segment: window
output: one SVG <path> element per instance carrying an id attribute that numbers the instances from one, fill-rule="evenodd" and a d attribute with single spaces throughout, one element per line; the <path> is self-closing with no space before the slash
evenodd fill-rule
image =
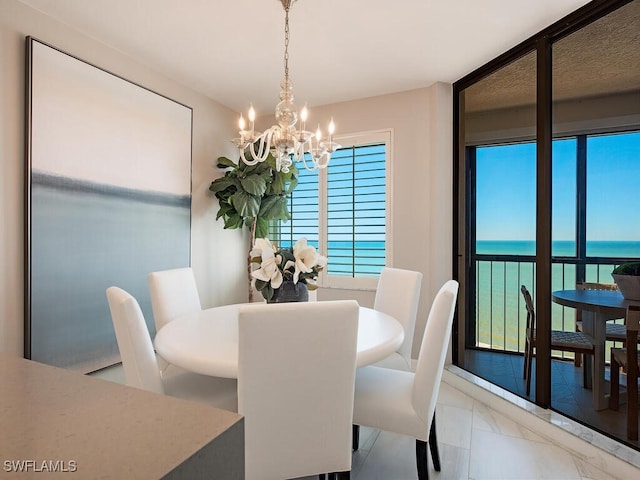
<path id="1" fill-rule="evenodd" d="M 288 205 L 293 219 L 273 226 L 271 237 L 282 246 L 291 245 L 303 236 L 328 258 L 328 266 L 320 280 L 321 286 L 343 288 L 375 288 L 378 276 L 383 266 L 390 263 L 390 169 L 391 131 L 385 131 L 337 138 L 342 148 L 335 152 L 327 169 L 312 173 L 301 167 L 299 172 L 298 185 L 290 197 Z"/>

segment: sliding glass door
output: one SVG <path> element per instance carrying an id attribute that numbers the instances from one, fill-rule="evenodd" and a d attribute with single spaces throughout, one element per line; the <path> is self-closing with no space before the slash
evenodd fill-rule
<path id="1" fill-rule="evenodd" d="M 616 264 L 640 258 L 640 117 L 640 57 L 640 0 L 593 2 L 454 84 L 456 224 L 455 267 L 461 282 L 455 361 L 461 366 L 544 407 L 550 407 L 618 438 L 624 437 L 609 412 L 593 411 L 590 390 L 583 385 L 581 369 L 573 354 L 549 349 L 550 330 L 575 331 L 576 310 L 551 303 L 551 291 L 575 288 L 578 281 L 613 283 L 610 273 Z M 526 312 L 520 288 L 523 284 L 533 295 L 539 321 L 537 358 L 534 362 L 531 394 L 526 396 L 522 357 L 525 349 Z"/>

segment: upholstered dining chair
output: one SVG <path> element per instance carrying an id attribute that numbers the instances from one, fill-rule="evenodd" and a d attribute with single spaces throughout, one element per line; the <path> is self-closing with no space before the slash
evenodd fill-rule
<path id="1" fill-rule="evenodd" d="M 392 316 L 402 324 L 404 331 L 404 341 L 396 352 L 375 365 L 409 371 L 411 370 L 411 352 L 418 308 L 423 275 L 419 272 L 389 267 L 383 267 L 379 279 L 374 302 L 374 309 Z"/>
<path id="2" fill-rule="evenodd" d="M 421 345 L 415 373 L 373 366 L 358 369 L 356 376 L 353 423 L 409 436 L 416 438 L 416 456 L 418 476 L 419 480 L 428 480 L 428 469 L 427 446 L 441 381 L 445 359 L 450 339 L 458 289 L 458 282 L 451 280 L 443 285 L 437 294 L 431 307 Z"/>
<path id="3" fill-rule="evenodd" d="M 403 343 L 398 350 L 388 357 L 375 364 L 377 366 L 406 371 L 412 371 L 411 358 L 411 352 L 418 309 L 423 275 L 419 272 L 389 267 L 384 267 L 381 272 L 374 302 L 374 309 L 390 315 L 397 319 L 402 324 L 405 334 Z M 436 471 L 440 471 L 440 465 L 435 422 L 435 411 L 430 431 L 429 444 Z M 359 442 L 360 430 L 359 425 L 353 425 L 353 440 L 352 449 L 356 452 L 359 448 Z"/>
<path id="4" fill-rule="evenodd" d="M 237 383 L 235 379 L 224 379 L 187 372 L 163 378 L 160 371 L 144 316 L 136 299 L 123 289 L 112 286 L 106 292 L 118 346 L 121 357 L 127 385 L 148 391 L 209 404 L 216 407 L 237 412 Z"/>
<path id="5" fill-rule="evenodd" d="M 148 282 L 150 297 L 156 332 L 168 323 L 179 316 L 202 310 L 193 269 L 188 267 L 152 272 L 148 276 Z M 183 371 L 172 365 L 158 355 L 158 362 L 162 372 L 166 374 Z"/>
<path id="6" fill-rule="evenodd" d="M 618 410 L 619 404 L 620 367 L 622 366 L 626 369 L 627 377 L 627 438 L 631 440 L 638 440 L 638 381 L 640 366 L 640 351 L 638 351 L 636 340 L 640 331 L 640 306 L 636 305 L 628 305 L 625 322 L 627 338 L 626 348 L 611 348 L 611 384 L 610 409 Z"/>
<path id="7" fill-rule="evenodd" d="M 239 333 L 238 382 L 238 412 L 245 417 L 245 472 L 247 480 L 271 480 L 338 473 L 339 478 L 348 478 L 351 467 L 351 430 L 353 409 L 358 317 L 358 303 L 351 300 L 335 301 L 271 304 L 252 304 L 241 307 L 238 318 Z"/>
<path id="8" fill-rule="evenodd" d="M 530 395 L 532 368 L 532 363 L 535 351 L 537 339 L 536 320 L 536 316 L 532 298 L 530 293 L 525 285 L 521 285 L 521 292 L 524 298 L 527 312 L 526 325 L 523 376 L 526 383 L 526 396 Z M 551 349 L 554 350 L 574 352 L 577 356 L 579 354 L 593 362 L 593 356 L 595 348 L 593 338 L 582 332 L 558 330 L 551 330 Z M 593 368 L 589 368 L 586 359 L 583 368 L 583 384 L 586 388 L 588 384 L 588 377 L 592 372 Z"/>
<path id="9" fill-rule="evenodd" d="M 152 272 L 148 276 L 148 283 L 154 320 L 157 331 L 176 317 L 199 311 L 202 309 L 193 270 L 189 267 Z"/>

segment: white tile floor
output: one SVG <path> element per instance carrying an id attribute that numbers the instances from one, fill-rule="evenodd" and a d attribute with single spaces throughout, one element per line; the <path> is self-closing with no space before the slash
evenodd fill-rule
<path id="1" fill-rule="evenodd" d="M 581 459 L 556 446 L 447 384 L 442 383 L 437 410 L 437 428 L 442 467 L 440 472 L 434 472 L 430 459 L 430 479 L 471 479 L 475 480 L 494 479 L 513 479 L 602 480 L 615 478 L 588 465 Z M 415 463 L 415 448 L 414 440 L 403 436 L 362 428 L 361 449 L 354 454 L 352 476 L 356 480 L 413 480 L 417 478 Z"/>
<path id="2" fill-rule="evenodd" d="M 573 455 L 444 382 L 441 386 L 437 410 L 437 431 L 442 467 L 441 472 L 434 472 L 430 458 L 430 479 L 506 480 L 526 479 L 589 480 L 606 480 L 615 478 L 587 463 L 581 458 Z M 417 480 L 415 462 L 415 441 L 407 437 L 362 427 L 361 431 L 360 450 L 354 454 L 351 478 L 355 480 Z M 114 381 L 125 382 L 120 368 L 102 371 L 98 376 Z M 316 480 L 317 476 L 308 478 Z"/>

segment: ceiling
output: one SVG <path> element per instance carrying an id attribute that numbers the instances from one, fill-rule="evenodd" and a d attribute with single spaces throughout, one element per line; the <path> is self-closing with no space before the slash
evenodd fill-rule
<path id="1" fill-rule="evenodd" d="M 636 0 L 595 21 L 587 26 L 552 44 L 553 102 L 608 96 L 640 91 L 640 0 Z M 536 104 L 536 53 L 531 52 L 468 88 L 465 97 L 466 112 L 485 111 L 500 108 L 508 108 Z"/>
<path id="2" fill-rule="evenodd" d="M 291 8 L 290 74 L 298 104 L 321 105 L 425 87 L 437 81 L 451 83 L 588 2 L 583 0 L 347 0 L 298 0 Z M 284 12 L 279 0 L 19 0 L 25 4 L 123 53 L 179 83 L 189 87 L 236 111 L 245 110 L 252 101 L 259 115 L 273 110 L 278 100 L 279 86 L 283 76 Z"/>

